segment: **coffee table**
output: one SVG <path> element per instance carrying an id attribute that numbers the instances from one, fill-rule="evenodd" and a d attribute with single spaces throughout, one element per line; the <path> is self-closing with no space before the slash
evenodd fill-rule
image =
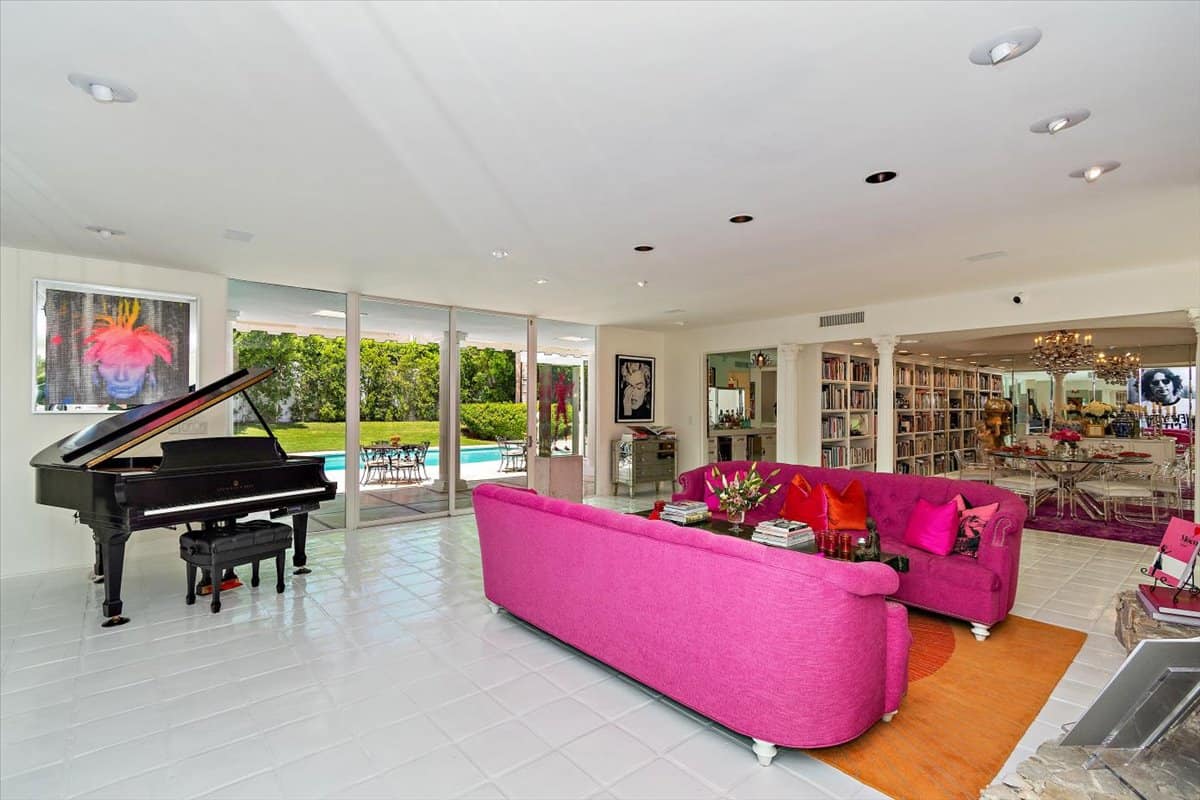
<path id="1" fill-rule="evenodd" d="M 715 534 L 731 536 L 751 542 L 754 531 L 754 526 L 742 523 L 737 531 L 733 530 L 733 524 L 725 520 L 717 519 L 710 519 L 704 522 L 678 527 L 699 528 Z M 879 561 L 899 573 L 908 571 L 908 560 L 906 556 L 881 551 Z M 789 548 L 781 547 L 777 548 L 807 554 L 814 554 L 818 552 L 815 540 L 799 546 Z M 647 519 L 651 511 L 645 510 L 630 513 Z M 754 542 L 765 547 L 775 547 L 759 542 Z M 663 520 L 659 520 L 671 524 L 678 524 Z M 846 559 L 833 559 L 841 561 Z"/>

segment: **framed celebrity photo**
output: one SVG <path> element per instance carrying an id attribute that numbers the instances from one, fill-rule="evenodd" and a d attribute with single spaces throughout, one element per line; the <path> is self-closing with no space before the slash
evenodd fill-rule
<path id="1" fill-rule="evenodd" d="M 655 359 L 652 357 L 616 355 L 616 377 L 615 422 L 654 422 L 654 381 Z"/>

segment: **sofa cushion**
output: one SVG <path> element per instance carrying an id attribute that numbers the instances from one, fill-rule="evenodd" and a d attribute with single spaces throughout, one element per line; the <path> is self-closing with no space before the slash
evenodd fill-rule
<path id="1" fill-rule="evenodd" d="M 842 530 L 862 530 L 866 528 L 868 512 L 866 491 L 859 480 L 851 480 L 840 493 L 825 483 L 821 485 L 826 498 L 828 523 L 831 529 Z"/>
<path id="2" fill-rule="evenodd" d="M 906 544 L 942 556 L 948 555 L 953 549 L 958 530 L 959 516 L 957 505 L 953 499 L 945 503 L 936 504 L 919 497 L 909 516 L 903 539 Z"/>
<path id="3" fill-rule="evenodd" d="M 786 489 L 787 495 L 779 515 L 787 519 L 806 523 L 815 531 L 827 530 L 829 526 L 828 513 L 828 502 L 823 483 L 812 488 L 802 474 L 796 474 Z"/>
<path id="4" fill-rule="evenodd" d="M 983 506 L 969 507 L 962 510 L 959 517 L 959 526 L 957 536 L 953 548 L 953 552 L 969 556 L 973 558 L 977 557 L 981 535 L 988 523 L 999 510 L 999 502 Z"/>
<path id="5" fill-rule="evenodd" d="M 1000 577 L 973 559 L 967 558 L 951 558 L 939 556 L 899 541 L 892 540 L 883 542 L 883 550 L 906 556 L 909 560 L 909 571 L 901 576 L 902 585 L 917 582 L 938 587 L 943 591 L 946 585 L 958 588 L 982 592 L 994 592 L 1000 588 Z"/>

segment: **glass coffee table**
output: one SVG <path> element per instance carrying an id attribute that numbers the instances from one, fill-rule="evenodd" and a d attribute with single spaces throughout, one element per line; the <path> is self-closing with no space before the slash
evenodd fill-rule
<path id="1" fill-rule="evenodd" d="M 731 536 L 752 542 L 753 526 L 742 523 L 736 531 L 733 524 L 725 520 L 711 518 L 706 521 L 686 526 L 664 520 L 659 520 L 679 527 L 696 528 L 720 535 Z M 879 561 L 899 573 L 907 572 L 909 567 L 908 558 L 904 555 L 880 551 Z M 818 554 L 817 543 L 813 541 L 796 547 L 787 548 L 781 547 L 776 548 L 802 553 Z M 651 513 L 649 509 L 630 513 L 647 519 Z M 841 561 L 876 560 L 874 559 L 848 559 L 834 558 L 827 555 L 823 557 Z M 765 547 L 775 547 L 758 542 L 754 542 Z"/>

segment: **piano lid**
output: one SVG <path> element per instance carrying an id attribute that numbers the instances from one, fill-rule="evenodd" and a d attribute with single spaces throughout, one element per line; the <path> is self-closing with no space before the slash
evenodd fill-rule
<path id="1" fill-rule="evenodd" d="M 185 395 L 138 407 L 118 415 L 104 419 L 70 436 L 58 443 L 58 455 L 63 464 L 93 468 L 142 442 L 167 430 L 197 414 L 264 380 L 274 374 L 271 368 L 241 369 L 217 381 Z"/>

